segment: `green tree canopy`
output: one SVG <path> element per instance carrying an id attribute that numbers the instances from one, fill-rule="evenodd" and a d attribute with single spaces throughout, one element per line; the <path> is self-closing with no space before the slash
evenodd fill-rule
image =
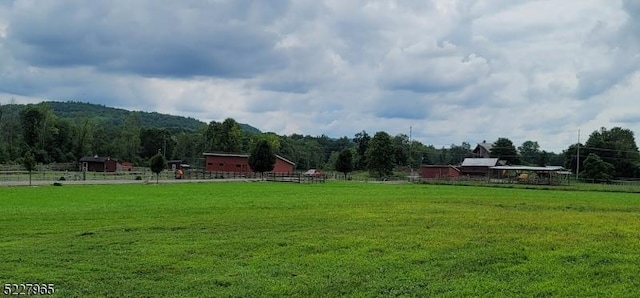
<path id="1" fill-rule="evenodd" d="M 255 147 L 252 151 L 249 157 L 248 161 L 249 165 L 254 172 L 259 173 L 263 176 L 264 172 L 268 172 L 273 170 L 276 162 L 276 157 L 273 151 L 271 143 L 267 139 L 259 140 Z"/>
<path id="2" fill-rule="evenodd" d="M 464 159 L 470 155 L 472 151 L 469 143 L 463 142 L 460 146 L 452 144 L 447 152 L 447 156 L 448 156 L 447 160 L 444 164 L 449 164 L 454 165 L 461 164 Z"/>
<path id="3" fill-rule="evenodd" d="M 364 129 L 363 131 L 355 134 L 353 141 L 355 144 L 356 148 L 355 165 L 355 169 L 360 170 L 367 168 L 367 156 L 366 154 L 371 138 Z"/>
<path id="4" fill-rule="evenodd" d="M 241 151 L 243 138 L 242 131 L 239 124 L 233 118 L 227 118 L 221 123 L 214 121 L 210 122 L 205 133 L 206 140 L 206 144 L 205 150 L 208 151 L 224 152 L 229 153 L 237 153 Z"/>
<path id="5" fill-rule="evenodd" d="M 42 107 L 38 105 L 28 105 L 25 109 L 20 112 L 20 120 L 22 128 L 23 135 L 23 139 L 25 143 L 29 149 L 42 149 L 40 145 L 43 130 L 45 123 L 46 117 L 46 113 Z"/>
<path id="6" fill-rule="evenodd" d="M 614 166 L 613 177 L 637 177 L 637 172 L 638 164 L 640 164 L 640 154 L 634 138 L 634 133 L 630 130 L 619 127 L 615 127 L 609 130 L 603 127 L 601 129 L 593 132 L 585 144 L 585 151 L 588 153 L 594 153 L 604 161 Z"/>
<path id="7" fill-rule="evenodd" d="M 539 144 L 535 141 L 528 140 L 523 142 L 521 146 L 517 148 L 519 152 L 522 157 L 524 163 L 531 165 L 534 164 L 538 164 L 540 159 L 540 155 L 541 153 Z"/>
<path id="8" fill-rule="evenodd" d="M 392 175 L 395 163 L 394 156 L 394 149 L 390 135 L 382 131 L 378 131 L 370 141 L 367 151 L 366 157 L 368 161 L 368 170 L 374 175 L 380 178 Z"/>
<path id="9" fill-rule="evenodd" d="M 583 169 L 584 163 L 583 165 L 585 159 L 588 154 L 584 151 L 584 144 L 571 144 L 567 149 L 563 150 L 562 154 L 564 161 L 564 167 L 571 170 L 572 172 L 576 173 L 578 169 L 578 163 L 581 170 Z M 578 162 L 578 154 L 580 159 Z"/>
<path id="10" fill-rule="evenodd" d="M 172 153 L 176 145 L 174 139 L 168 129 L 162 128 L 144 128 L 140 130 L 140 140 L 141 146 L 140 157 L 144 159 L 150 158 L 160 151 L 165 158 L 172 158 Z"/>
<path id="11" fill-rule="evenodd" d="M 165 169 L 166 165 L 166 161 L 164 157 L 161 152 L 158 152 L 157 154 L 152 157 L 149 161 L 149 165 L 152 172 L 156 174 L 156 181 L 158 184 L 159 180 L 159 174 Z"/>
<path id="12" fill-rule="evenodd" d="M 347 174 L 353 171 L 354 166 L 353 161 L 353 154 L 351 150 L 349 149 L 344 149 L 344 150 L 340 152 L 336 161 L 335 166 L 336 171 L 343 173 L 346 181 L 347 175 Z"/>
<path id="13" fill-rule="evenodd" d="M 589 179 L 596 181 L 609 181 L 613 176 L 614 170 L 614 166 L 602 160 L 600 157 L 593 153 L 590 153 L 584 161 L 584 169 L 582 172 L 582 178 Z"/>
<path id="14" fill-rule="evenodd" d="M 119 135 L 115 143 L 117 144 L 117 156 L 126 160 L 135 162 L 139 161 L 139 154 L 141 145 L 140 134 L 141 127 L 140 126 L 140 118 L 139 114 L 131 113 L 120 126 L 117 132 Z"/>
<path id="15" fill-rule="evenodd" d="M 394 158 L 396 165 L 401 166 L 408 165 L 409 157 L 409 150 L 410 144 L 408 135 L 403 134 L 399 134 L 391 138 L 394 151 Z"/>
<path id="16" fill-rule="evenodd" d="M 516 149 L 511 140 L 507 138 L 499 138 L 493 145 L 491 149 L 490 156 L 496 158 L 498 158 L 502 160 L 506 160 L 508 164 L 516 165 L 520 163 L 520 158 Z"/>

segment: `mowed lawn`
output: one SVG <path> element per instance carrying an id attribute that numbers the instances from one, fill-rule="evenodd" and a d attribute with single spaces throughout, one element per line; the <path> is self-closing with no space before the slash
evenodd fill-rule
<path id="1" fill-rule="evenodd" d="M 640 194 L 402 184 L 348 183 L 303 184 L 234 182 L 189 184 L 12 187 L 0 188 L 0 283 L 53 283 L 58 297 L 128 297 L 185 296 L 189 297 L 324 296 L 489 296 L 640 296 Z"/>

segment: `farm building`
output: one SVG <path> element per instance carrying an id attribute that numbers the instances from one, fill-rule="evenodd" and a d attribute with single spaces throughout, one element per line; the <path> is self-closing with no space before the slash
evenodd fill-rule
<path id="1" fill-rule="evenodd" d="M 85 156 L 80 159 L 81 165 L 81 171 L 100 172 L 114 172 L 122 170 L 122 164 L 120 160 L 109 157 L 91 156 Z"/>
<path id="2" fill-rule="evenodd" d="M 491 172 L 491 168 L 496 166 L 503 165 L 505 161 L 502 161 L 497 158 L 465 158 L 463 162 L 460 167 L 460 175 L 473 176 L 489 176 Z"/>
<path id="3" fill-rule="evenodd" d="M 537 184 L 548 185 L 569 185 L 569 176 L 572 173 L 567 171 L 562 166 L 545 166 L 541 167 L 525 166 L 496 166 L 491 168 L 492 172 L 491 177 L 495 182 L 510 183 Z"/>
<path id="4" fill-rule="evenodd" d="M 186 161 L 182 160 L 170 160 L 168 161 L 167 162 L 167 169 L 174 171 L 181 169 L 190 168 L 190 166 Z"/>
<path id="5" fill-rule="evenodd" d="M 454 166 L 450 165 L 422 165 L 421 172 L 421 178 L 426 179 L 443 179 L 454 178 L 459 177 L 460 173 L 460 169 Z"/>
<path id="6" fill-rule="evenodd" d="M 204 153 L 205 159 L 205 170 L 211 172 L 223 172 L 246 173 L 253 172 L 248 163 L 249 155 L 243 154 L 210 153 Z M 276 154 L 276 162 L 274 166 L 273 173 L 290 173 L 294 172 L 295 166 L 296 164 Z"/>
<path id="7" fill-rule="evenodd" d="M 472 153 L 473 157 L 478 158 L 489 158 L 490 156 L 490 152 L 493 146 L 493 144 L 485 142 L 484 140 L 482 143 L 477 144 L 476 148 L 472 151 Z"/>

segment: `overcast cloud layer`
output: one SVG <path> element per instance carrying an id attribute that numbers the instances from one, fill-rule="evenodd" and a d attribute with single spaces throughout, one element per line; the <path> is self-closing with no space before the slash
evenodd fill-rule
<path id="1" fill-rule="evenodd" d="M 579 128 L 584 138 L 600 127 L 622 126 L 640 134 L 640 101 L 635 100 L 640 91 L 640 0 L 480 0 L 360 1 L 210 0 L 206 1 L 130 0 L 5 0 L 0 3 L 0 103 L 8 103 L 12 98 L 19 103 L 47 100 L 75 100 L 131 109 L 194 117 L 207 122 L 231 117 L 265 131 L 351 137 L 359 131 L 409 134 L 409 127 L 413 127 L 413 138 L 438 147 L 467 142 L 473 144 L 508 136 L 517 146 L 526 140 L 538 141 L 544 150 L 559 152 L 575 142 Z"/>

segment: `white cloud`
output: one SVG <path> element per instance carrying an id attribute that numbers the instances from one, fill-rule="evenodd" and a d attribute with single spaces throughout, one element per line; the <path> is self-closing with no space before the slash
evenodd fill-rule
<path id="1" fill-rule="evenodd" d="M 640 130 L 634 94 L 638 94 L 640 55 L 640 7 L 637 1 L 566 0 L 525 0 L 335 1 L 271 1 L 235 0 L 162 2 L 152 1 L 90 1 L 72 0 L 50 1 L 17 0 L 0 3 L 0 98 L 26 102 L 45 99 L 78 100 L 139 110 L 150 110 L 193 117 L 207 121 L 231 117 L 266 131 L 352 137 L 356 132 L 385 130 L 391 134 L 406 133 L 411 125 L 417 140 L 438 146 L 510 137 L 517 146 L 526 140 L 537 140 L 545 150 L 560 151 L 575 141 L 576 130 L 588 131 L 617 124 Z"/>

